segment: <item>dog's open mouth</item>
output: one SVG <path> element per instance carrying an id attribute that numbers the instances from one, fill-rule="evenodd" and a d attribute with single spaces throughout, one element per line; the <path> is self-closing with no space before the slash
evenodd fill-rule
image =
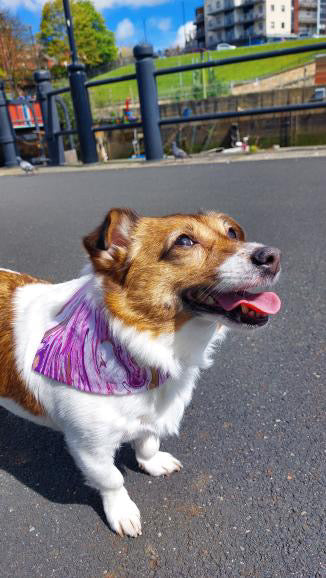
<path id="1" fill-rule="evenodd" d="M 246 291 L 237 292 L 215 293 L 209 292 L 199 288 L 187 290 L 182 297 L 185 306 L 193 311 L 199 313 L 208 313 L 225 316 L 230 320 L 236 323 L 259 326 L 265 325 L 268 321 L 270 315 L 274 315 L 280 310 L 281 302 L 277 294 L 273 292 L 250 293 Z"/>

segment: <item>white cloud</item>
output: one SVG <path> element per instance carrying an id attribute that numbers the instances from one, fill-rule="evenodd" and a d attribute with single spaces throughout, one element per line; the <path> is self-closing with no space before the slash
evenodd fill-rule
<path id="1" fill-rule="evenodd" d="M 106 9 L 122 7 L 138 8 L 154 6 L 166 3 L 171 0 L 93 0 L 96 7 L 101 10 Z"/>
<path id="2" fill-rule="evenodd" d="M 135 28 L 131 20 L 127 18 L 126 18 L 121 21 L 118 24 L 115 35 L 116 35 L 116 39 L 121 42 L 125 41 L 132 38 L 133 37 L 135 32 Z"/>
<path id="3" fill-rule="evenodd" d="M 191 20 L 184 25 L 180 26 L 177 32 L 176 38 L 174 44 L 175 46 L 179 46 L 181 48 L 185 46 L 185 38 L 189 39 L 193 37 L 195 33 L 196 29 L 195 25 Z"/>
<path id="4" fill-rule="evenodd" d="M 162 4 L 167 3 L 171 0 L 93 0 L 96 8 L 101 10 L 106 9 L 121 7 L 125 7 L 138 8 L 142 7 L 159 5 Z M 18 8 L 24 8 L 32 12 L 39 12 L 43 6 L 46 0 L 1 0 L 0 4 L 2 8 L 10 9 L 12 11 L 17 11 Z"/>
<path id="5" fill-rule="evenodd" d="M 8 9 L 11 11 L 16 12 L 18 8 L 24 8 L 32 12 L 39 12 L 43 6 L 46 0 L 1 0 L 0 4 L 1 8 Z"/>
<path id="6" fill-rule="evenodd" d="M 172 23 L 172 22 L 171 18 L 154 18 L 154 17 L 149 19 L 149 24 L 152 28 L 156 28 L 160 31 L 163 32 L 167 32 L 171 29 Z"/>

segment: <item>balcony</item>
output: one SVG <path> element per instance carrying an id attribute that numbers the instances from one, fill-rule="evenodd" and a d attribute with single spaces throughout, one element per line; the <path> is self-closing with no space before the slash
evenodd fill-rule
<path id="1" fill-rule="evenodd" d="M 317 10 L 318 3 L 317 0 L 300 0 L 299 8 L 312 9 Z"/>
<path id="2" fill-rule="evenodd" d="M 264 12 L 254 12 L 254 20 L 256 21 L 265 20 L 265 16 L 266 17 Z"/>
<path id="3" fill-rule="evenodd" d="M 209 8 L 208 6 L 206 9 L 208 14 L 217 14 L 223 12 L 227 12 L 232 11 L 238 7 L 235 4 L 234 0 L 220 0 L 216 5 L 216 6 Z"/>
<path id="4" fill-rule="evenodd" d="M 308 13 L 299 12 L 299 24 L 317 24 L 317 20 L 316 13 Z"/>
<path id="5" fill-rule="evenodd" d="M 234 4 L 234 0 L 225 0 L 224 3 L 224 11 L 226 11 L 226 12 L 234 9 L 235 5 Z"/>
<path id="6" fill-rule="evenodd" d="M 224 5 L 223 1 L 221 1 L 214 7 L 210 7 L 209 9 L 208 5 L 206 9 L 209 15 L 214 15 L 224 11 Z"/>
<path id="7" fill-rule="evenodd" d="M 255 18 L 255 16 L 253 12 L 247 12 L 244 16 L 244 22 L 247 23 L 254 22 Z"/>
<path id="8" fill-rule="evenodd" d="M 243 13 L 239 12 L 235 12 L 233 17 L 235 25 L 243 24 L 245 21 L 245 15 Z"/>
<path id="9" fill-rule="evenodd" d="M 224 22 L 223 20 L 221 21 L 216 21 L 212 29 L 215 30 L 219 30 L 224 29 L 225 25 L 224 26 Z"/>
<path id="10" fill-rule="evenodd" d="M 233 18 L 225 18 L 224 23 L 224 28 L 230 28 L 234 27 L 235 23 Z"/>
<path id="11" fill-rule="evenodd" d="M 211 19 L 208 23 L 208 29 L 214 31 L 225 28 L 224 27 L 224 20 L 222 19 L 216 20 L 218 19 Z"/>

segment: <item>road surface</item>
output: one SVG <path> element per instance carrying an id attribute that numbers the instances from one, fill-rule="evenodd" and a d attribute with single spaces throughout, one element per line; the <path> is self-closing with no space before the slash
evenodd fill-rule
<path id="1" fill-rule="evenodd" d="M 325 352 L 325 221 L 326 168 L 324 159 L 298 159 L 103 171 L 94 171 L 0 177 L 0 265 L 45 277 L 57 282 L 76 276 L 84 262 L 80 238 L 93 229 L 111 206 L 129 206 L 145 214 L 163 214 L 176 211 L 189 212 L 202 208 L 221 210 L 234 216 L 245 227 L 249 239 L 280 247 L 283 254 L 283 275 L 277 291 L 283 300 L 282 312 L 272 320 L 267 329 L 250 333 L 233 333 L 224 344 L 212 369 L 203 373 L 183 423 L 180 437 L 163 441 L 163 447 L 183 462 L 183 471 L 168 478 L 152 479 L 138 471 L 131 449 L 125 446 L 117 457 L 128 489 L 143 514 L 143 536 L 135 540 L 116 537 L 106 525 L 99 496 L 85 484 L 66 450 L 61 435 L 33 425 L 0 410 L 0 554 L 2 578 L 43 577 L 73 578 L 176 577 L 326 577 L 325 503 L 325 394 L 323 369 Z"/>

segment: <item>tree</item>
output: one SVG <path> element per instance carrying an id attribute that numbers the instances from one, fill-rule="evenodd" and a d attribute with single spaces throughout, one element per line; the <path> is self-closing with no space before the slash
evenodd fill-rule
<path id="1" fill-rule="evenodd" d="M 79 60 L 83 62 L 88 68 L 95 67 L 115 60 L 117 56 L 117 51 L 113 32 L 109 31 L 106 26 L 103 16 L 96 10 L 91 0 L 71 0 L 71 10 L 73 21 L 75 37 Z M 58 65 L 63 69 L 70 61 L 70 53 L 62 2 L 62 0 L 48 0 L 43 6 L 39 37 L 40 41 L 48 55 L 56 58 Z"/>
<path id="2" fill-rule="evenodd" d="M 22 23 L 19 19 L 12 15 L 7 11 L 0 11 L 0 77 L 8 79 L 12 82 L 14 89 L 24 81 L 31 78 L 33 70 L 37 67 L 37 56 L 30 29 Z"/>

